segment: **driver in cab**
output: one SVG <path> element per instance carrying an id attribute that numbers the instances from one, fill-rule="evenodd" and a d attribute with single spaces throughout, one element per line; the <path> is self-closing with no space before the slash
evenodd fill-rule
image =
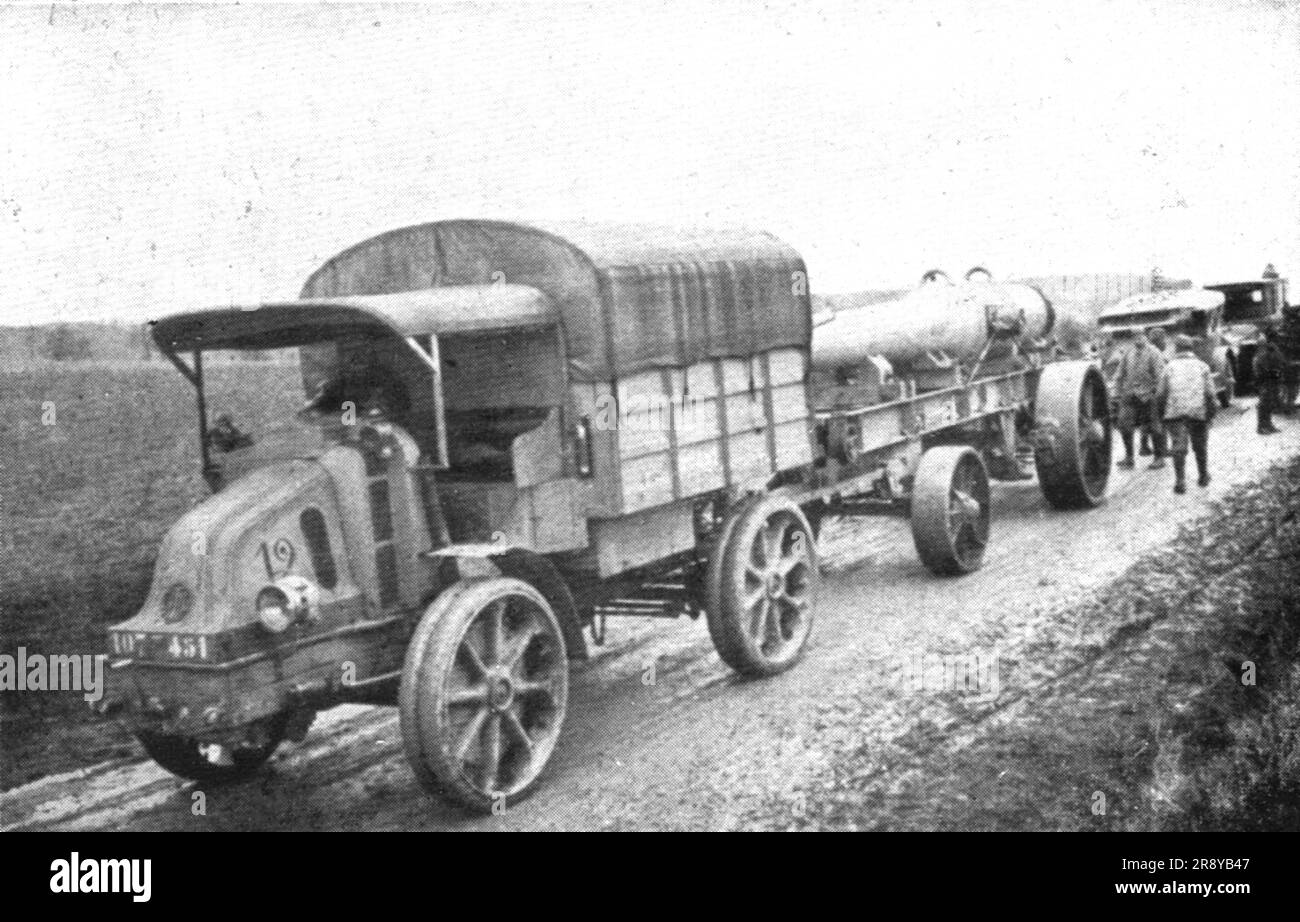
<path id="1" fill-rule="evenodd" d="M 338 424 L 354 424 L 359 417 L 369 420 L 386 420 L 399 423 L 409 414 L 411 406 L 408 392 L 398 377 L 381 360 L 372 347 L 343 351 L 339 371 L 321 383 L 301 414 L 322 421 L 334 416 Z"/>

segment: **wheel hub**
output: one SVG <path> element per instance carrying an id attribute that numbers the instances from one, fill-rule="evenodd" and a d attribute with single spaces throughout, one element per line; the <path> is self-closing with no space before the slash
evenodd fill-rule
<path id="1" fill-rule="evenodd" d="M 785 587 L 783 578 L 779 572 L 771 572 L 766 579 L 766 592 L 769 598 L 775 599 L 781 596 L 784 592 Z"/>
<path id="2" fill-rule="evenodd" d="M 506 710 L 513 701 L 514 695 L 513 684 L 508 676 L 501 674 L 494 674 L 488 678 L 488 703 L 493 710 L 499 712 Z"/>

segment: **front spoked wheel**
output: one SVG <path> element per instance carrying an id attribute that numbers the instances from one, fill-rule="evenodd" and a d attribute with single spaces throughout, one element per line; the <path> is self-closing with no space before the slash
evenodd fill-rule
<path id="1" fill-rule="evenodd" d="M 406 753 L 417 778 L 428 789 L 476 811 L 486 812 L 520 799 L 531 790 L 555 749 L 567 709 L 568 660 L 559 622 L 546 599 L 534 587 L 514 578 L 490 578 L 461 581 L 436 599 L 419 624 L 407 652 L 399 696 L 401 726 Z"/>

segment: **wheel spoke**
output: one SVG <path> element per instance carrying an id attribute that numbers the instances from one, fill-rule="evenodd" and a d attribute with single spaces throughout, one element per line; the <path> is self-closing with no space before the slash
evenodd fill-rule
<path id="1" fill-rule="evenodd" d="M 486 685 L 477 685 L 452 692 L 448 697 L 448 706 L 458 706 L 477 705 L 486 707 L 488 699 L 488 691 Z"/>
<path id="2" fill-rule="evenodd" d="M 488 671 L 482 659 L 466 637 L 461 643 L 458 652 L 461 658 L 478 678 L 486 678 Z"/>
<path id="3" fill-rule="evenodd" d="M 962 526 L 970 523 L 972 518 L 970 506 L 974 502 L 968 494 L 958 489 L 953 489 L 950 501 L 950 517 L 952 524 L 951 530 L 955 534 Z"/>
<path id="4" fill-rule="evenodd" d="M 517 682 L 514 686 L 515 694 L 517 698 L 543 695 L 554 704 L 555 700 L 552 684 L 549 680 L 526 680 Z"/>
<path id="5" fill-rule="evenodd" d="M 769 610 L 771 606 L 771 600 L 765 592 L 760 602 L 750 613 L 749 624 L 749 634 L 756 640 L 760 647 L 765 639 L 765 633 Z"/>
<path id="6" fill-rule="evenodd" d="M 801 615 L 809 607 L 809 600 L 804 595 L 796 596 L 791 594 L 787 591 L 779 597 L 780 601 Z"/>
<path id="7" fill-rule="evenodd" d="M 457 760 L 463 762 L 469 750 L 471 744 L 479 739 L 490 712 L 486 707 L 472 717 L 464 729 L 456 745 L 454 752 Z"/>
<path id="8" fill-rule="evenodd" d="M 519 718 L 513 711 L 506 711 L 503 716 L 506 731 L 523 750 L 531 762 L 533 752 L 533 742 Z"/>
<path id="9" fill-rule="evenodd" d="M 499 776 L 502 753 L 502 716 L 498 713 L 492 713 L 487 720 L 483 732 L 485 737 L 483 745 L 482 788 L 486 791 L 493 791 L 497 786 Z"/>
<path id="10" fill-rule="evenodd" d="M 967 478 L 966 490 L 953 490 L 950 524 L 950 534 L 955 545 L 964 538 L 981 548 L 986 544 L 986 526 L 984 518 L 984 505 L 977 497 L 973 475 Z"/>
<path id="11" fill-rule="evenodd" d="M 501 664 L 504 651 L 504 618 L 507 600 L 502 598 L 493 601 L 484 609 L 483 618 L 485 626 L 486 643 L 484 657 L 485 662 L 490 666 Z"/>
<path id="12" fill-rule="evenodd" d="M 505 649 L 501 664 L 514 672 L 515 668 L 534 639 L 544 633 L 537 626 L 530 625 L 519 632 L 516 639 Z"/>
<path id="13" fill-rule="evenodd" d="M 775 638 L 778 644 L 785 642 L 786 638 L 781 629 L 780 606 L 774 601 L 768 607 L 767 621 L 764 632 L 764 639 L 770 637 Z"/>

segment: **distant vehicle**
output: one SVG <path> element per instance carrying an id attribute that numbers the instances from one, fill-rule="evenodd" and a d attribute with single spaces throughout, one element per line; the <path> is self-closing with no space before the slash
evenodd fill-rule
<path id="1" fill-rule="evenodd" d="M 1097 320 L 1102 334 L 1148 330 L 1154 327 L 1162 328 L 1170 337 L 1180 334 L 1190 336 L 1195 342 L 1194 352 L 1210 366 L 1220 404 L 1225 407 L 1229 406 L 1236 392 L 1236 354 L 1224 332 L 1224 296 L 1221 292 L 1190 288 L 1158 290 L 1130 296 L 1103 310 Z"/>
<path id="2" fill-rule="evenodd" d="M 1282 332 L 1282 347 L 1289 363 L 1285 377 L 1286 391 L 1284 405 L 1288 408 L 1295 402 L 1300 375 L 1300 305 L 1287 306 L 1287 279 L 1279 277 L 1270 264 L 1259 279 L 1207 285 L 1205 289 L 1221 293 L 1225 297 L 1224 316 L 1227 337 L 1233 343 L 1234 365 L 1238 394 L 1255 393 L 1253 358 L 1262 339 L 1262 329 L 1269 325 L 1276 325 Z"/>

